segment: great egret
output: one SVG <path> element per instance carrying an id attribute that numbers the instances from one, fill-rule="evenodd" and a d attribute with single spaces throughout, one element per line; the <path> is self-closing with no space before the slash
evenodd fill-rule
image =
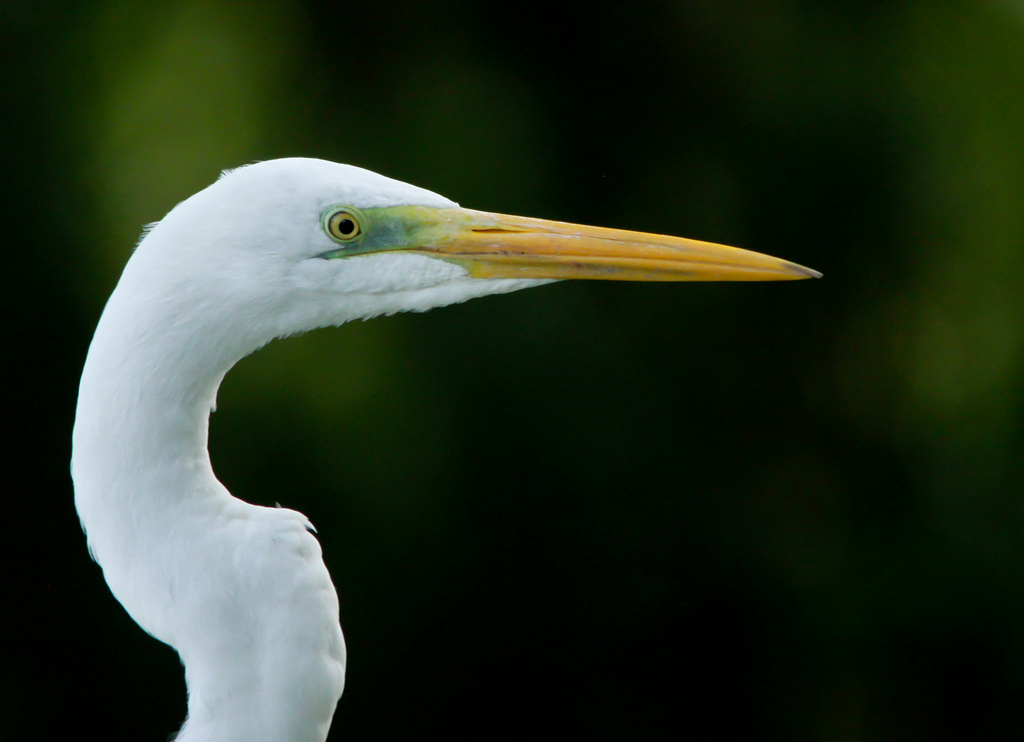
<path id="1" fill-rule="evenodd" d="M 226 172 L 217 182 L 183 202 L 143 236 L 102 314 L 83 370 L 73 440 L 75 502 L 92 553 L 114 595 L 142 628 L 177 650 L 184 665 L 189 696 L 187 719 L 177 739 L 181 742 L 309 742 L 325 740 L 343 686 L 346 655 L 337 597 L 308 520 L 297 511 L 254 506 L 233 497 L 214 475 L 207 449 L 208 422 L 222 378 L 237 361 L 275 338 L 403 310 L 417 311 L 566 278 L 642 280 L 783 280 L 818 276 L 814 271 L 761 254 L 696 241 L 466 210 L 437 194 L 355 167 L 296 157 L 265 162 Z"/>

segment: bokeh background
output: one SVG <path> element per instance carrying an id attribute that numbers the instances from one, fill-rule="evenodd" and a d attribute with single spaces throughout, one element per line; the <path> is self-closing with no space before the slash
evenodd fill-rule
<path id="1" fill-rule="evenodd" d="M 565 283 L 427 313 L 376 320 L 278 342 L 242 362 L 224 383 L 210 438 L 217 475 L 242 498 L 301 509 L 316 523 L 340 595 L 351 664 L 331 739 L 565 737 L 599 739 L 913 740 L 1021 739 L 1024 721 L 1024 2 L 952 0 L 638 0 L 601 3 L 419 2 L 7 0 L 0 6 L 5 437 L 3 657 L 0 661 L 0 739 L 167 739 L 185 714 L 184 685 L 175 653 L 140 632 L 108 593 L 77 525 L 67 467 L 78 376 L 95 322 L 141 229 L 230 166 L 292 154 L 354 163 L 437 191 L 475 208 L 696 237 L 766 251 L 822 270 L 824 280 L 779 284 L 652 285 Z"/>

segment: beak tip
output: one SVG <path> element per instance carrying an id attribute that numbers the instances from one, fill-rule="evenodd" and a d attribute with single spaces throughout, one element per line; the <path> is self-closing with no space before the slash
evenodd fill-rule
<path id="1" fill-rule="evenodd" d="M 794 272 L 800 274 L 800 278 L 822 278 L 823 274 L 820 272 L 791 262 L 788 267 Z"/>

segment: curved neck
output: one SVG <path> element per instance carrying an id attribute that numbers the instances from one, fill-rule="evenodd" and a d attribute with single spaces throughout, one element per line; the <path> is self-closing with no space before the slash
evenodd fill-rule
<path id="1" fill-rule="evenodd" d="M 173 643 L 162 605 L 152 603 L 150 586 L 164 579 L 154 554 L 172 534 L 193 528 L 197 533 L 212 508 L 234 500 L 214 476 L 207 449 L 209 415 L 221 380 L 234 362 L 244 354 L 202 323 L 202 311 L 178 300 L 172 291 L 143 290 L 152 277 L 140 269 L 134 256 L 100 318 L 83 370 L 73 436 L 72 474 L 75 486 L 75 504 L 93 556 L 102 567 L 110 589 L 138 623 L 165 642 Z"/>
<path id="2" fill-rule="evenodd" d="M 144 308 L 119 301 L 115 291 L 99 323 L 83 370 L 74 430 L 72 467 L 78 512 L 94 549 L 102 539 L 92 539 L 93 530 L 113 527 L 108 518 L 135 519 L 144 515 L 143 510 L 173 506 L 182 499 L 215 494 L 220 490 L 212 471 L 207 448 L 209 418 L 221 380 L 234 361 L 223 358 L 212 348 L 198 347 L 202 336 L 187 336 L 163 325 Z"/>
<path id="3" fill-rule="evenodd" d="M 100 321 L 83 370 L 73 438 L 72 468 L 77 509 L 92 552 L 115 596 L 136 622 L 157 638 L 177 649 L 184 663 L 189 690 L 189 718 L 179 738 L 191 742 L 247 742 L 256 738 L 276 742 L 323 742 L 343 683 L 345 650 L 339 626 L 337 597 L 305 517 L 291 510 L 253 506 L 233 498 L 214 476 L 207 449 L 208 424 L 218 388 L 229 367 L 260 343 L 231 337 L 232 327 L 211 325 L 202 307 L 182 307 L 181 302 L 163 302 L 134 285 L 127 269 Z"/>

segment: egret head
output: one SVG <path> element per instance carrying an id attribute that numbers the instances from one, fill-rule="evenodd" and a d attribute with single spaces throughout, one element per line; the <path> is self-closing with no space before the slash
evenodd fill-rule
<path id="1" fill-rule="evenodd" d="M 404 310 L 416 311 L 565 278 L 637 280 L 774 280 L 813 277 L 813 271 L 760 254 L 683 239 L 470 211 L 436 194 L 353 167 L 308 159 L 285 159 L 239 168 L 177 206 L 143 237 L 103 312 L 83 372 L 73 437 L 76 505 L 92 549 L 113 592 L 142 627 L 177 649 L 186 667 L 190 717 L 178 739 L 324 739 L 343 685 L 345 654 L 334 590 L 304 516 L 285 509 L 250 506 L 231 497 L 213 473 L 207 449 L 209 417 L 222 378 L 238 359 L 278 336 Z"/>
<path id="2" fill-rule="evenodd" d="M 397 311 L 421 311 L 487 294 L 502 293 L 564 278 L 639 280 L 773 280 L 803 278 L 817 274 L 791 263 L 752 252 L 689 240 L 472 211 L 434 193 L 359 168 L 314 159 L 290 158 L 250 165 L 225 173 L 217 182 L 178 205 L 144 237 L 122 281 L 142 272 L 146 287 L 164 286 L 164 299 L 179 302 L 178 312 L 200 307 L 210 322 L 231 324 L 233 318 L 241 318 L 256 347 L 274 337 Z"/>

